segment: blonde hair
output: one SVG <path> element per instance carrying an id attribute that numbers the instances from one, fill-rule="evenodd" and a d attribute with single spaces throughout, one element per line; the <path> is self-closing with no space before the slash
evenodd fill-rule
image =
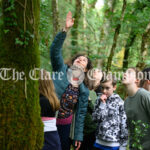
<path id="1" fill-rule="evenodd" d="M 49 101 L 49 102 L 51 105 L 53 110 L 56 111 L 60 108 L 60 102 L 57 97 L 55 91 L 54 85 L 52 80 L 50 78 L 49 73 L 45 70 L 41 70 L 39 74 L 40 74 L 39 85 L 39 90 L 40 94 L 41 94 L 46 97 Z"/>

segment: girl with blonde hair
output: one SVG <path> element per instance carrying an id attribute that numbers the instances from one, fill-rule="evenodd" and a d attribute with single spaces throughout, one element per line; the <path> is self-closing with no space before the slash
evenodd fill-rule
<path id="1" fill-rule="evenodd" d="M 61 148 L 60 139 L 57 131 L 56 122 L 55 114 L 56 112 L 59 108 L 60 107 L 60 103 L 56 95 L 55 90 L 53 83 L 53 82 L 50 78 L 50 76 L 48 72 L 44 70 L 41 70 L 40 72 L 39 87 L 40 97 L 41 115 L 44 126 L 44 145 L 42 150 L 48 150 L 46 149 L 57 150 L 61 150 Z"/>

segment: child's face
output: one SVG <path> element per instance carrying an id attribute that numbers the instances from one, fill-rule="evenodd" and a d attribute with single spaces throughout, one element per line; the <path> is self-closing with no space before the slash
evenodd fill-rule
<path id="1" fill-rule="evenodd" d="M 101 80 L 103 75 L 101 70 L 96 68 L 94 69 L 93 70 L 93 78 L 96 80 L 100 81 Z"/>
<path id="2" fill-rule="evenodd" d="M 132 68 L 128 69 L 127 69 L 123 76 L 123 80 L 122 83 L 126 85 L 132 84 L 136 83 L 136 71 L 135 73 L 134 69 L 130 69 Z"/>
<path id="3" fill-rule="evenodd" d="M 107 81 L 109 82 L 101 83 L 102 89 L 102 93 L 106 95 L 107 97 L 111 96 L 116 89 L 116 88 L 117 87 L 112 85 L 112 81 Z"/>

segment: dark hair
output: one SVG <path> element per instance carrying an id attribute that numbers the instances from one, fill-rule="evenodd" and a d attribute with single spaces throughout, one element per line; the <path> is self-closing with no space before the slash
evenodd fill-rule
<path id="1" fill-rule="evenodd" d="M 88 70 L 92 69 L 92 63 L 90 59 L 84 54 L 78 54 L 72 59 L 71 63 L 72 61 L 72 65 L 73 63 L 78 57 L 82 56 L 86 57 L 88 61 L 86 69 Z"/>
<path id="2" fill-rule="evenodd" d="M 143 73 L 143 80 L 140 81 L 140 87 L 143 87 L 144 83 L 146 80 L 150 80 L 150 68 L 146 68 L 142 71 Z"/>
<path id="3" fill-rule="evenodd" d="M 102 93 L 102 88 L 100 84 L 94 91 L 95 91 L 97 96 L 100 94 L 98 93 Z"/>
<path id="4" fill-rule="evenodd" d="M 87 69 L 87 72 L 84 72 L 85 76 L 84 83 L 88 88 L 88 81 L 87 83 L 88 79 L 87 74 L 88 70 L 92 69 L 93 68 L 91 60 L 85 55 L 87 54 L 78 54 L 76 55 L 71 59 L 66 60 L 65 63 L 66 65 L 67 63 L 68 67 L 71 67 L 76 59 L 81 56 L 82 56 L 86 57 L 88 61 L 86 69 Z"/>
<path id="5" fill-rule="evenodd" d="M 130 69 L 134 70 L 136 74 L 136 78 L 138 79 L 140 70 L 137 68 L 135 67 L 131 67 L 126 70 Z M 140 75 L 141 75 L 141 74 L 140 73 Z"/>
<path id="6" fill-rule="evenodd" d="M 113 86 L 114 86 L 118 83 L 117 82 L 115 75 L 109 74 L 107 74 L 106 77 L 103 78 L 101 82 L 101 83 L 105 83 L 111 81 Z"/>
<path id="7" fill-rule="evenodd" d="M 142 71 L 143 73 L 145 81 L 146 80 L 150 80 L 150 68 L 146 68 Z"/>

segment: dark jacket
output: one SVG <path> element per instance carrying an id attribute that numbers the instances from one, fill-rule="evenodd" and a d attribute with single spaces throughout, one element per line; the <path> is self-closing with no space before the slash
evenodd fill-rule
<path id="1" fill-rule="evenodd" d="M 52 107 L 49 101 L 46 97 L 41 94 L 40 95 L 40 101 L 41 113 L 41 117 L 55 117 L 55 111 L 53 111 Z"/>
<path id="2" fill-rule="evenodd" d="M 50 56 L 52 67 L 54 72 L 56 72 L 54 78 L 53 76 L 53 80 L 55 87 L 56 92 L 59 99 L 61 99 L 62 94 L 66 91 L 65 90 L 69 84 L 69 82 L 67 79 L 67 74 L 68 66 L 64 64 L 64 61 L 62 55 L 62 48 L 64 41 L 66 37 L 66 33 L 64 32 L 59 32 L 56 36 L 51 46 L 50 51 Z M 81 83 L 79 87 L 79 95 L 77 104 L 76 108 L 75 119 L 74 138 L 74 140 L 82 141 L 83 139 L 83 134 L 84 120 L 86 113 L 87 109 L 89 92 L 88 88 L 83 84 L 85 83 Z"/>

